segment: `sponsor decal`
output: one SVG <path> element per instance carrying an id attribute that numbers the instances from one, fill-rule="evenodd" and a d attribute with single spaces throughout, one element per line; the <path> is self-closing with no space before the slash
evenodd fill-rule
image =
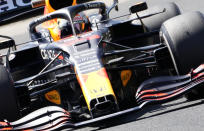
<path id="1" fill-rule="evenodd" d="M 90 4 L 86 4 L 85 7 L 86 9 L 90 9 L 99 7 L 101 5 L 97 3 L 92 3 Z"/>
<path id="2" fill-rule="evenodd" d="M 41 7 L 33 9 L 31 5 L 31 0 L 0 0 L 0 23 L 3 23 L 10 20 L 14 19 L 23 15 L 28 14 L 31 12 L 39 10 L 41 10 L 44 8 L 42 7 Z"/>
<path id="3" fill-rule="evenodd" d="M 82 16 L 78 15 L 74 17 L 74 22 L 82 21 L 83 23 L 84 19 Z"/>
<path id="4" fill-rule="evenodd" d="M 132 74 L 131 70 L 123 70 L 121 73 L 121 77 L 122 83 L 124 87 L 128 84 L 128 82 L 131 78 Z"/>
<path id="5" fill-rule="evenodd" d="M 54 90 L 52 91 L 51 91 L 45 94 L 45 98 L 49 101 L 55 104 L 60 105 L 61 104 L 61 100 L 59 92 L 55 90 Z"/>
<path id="6" fill-rule="evenodd" d="M 0 14 L 10 12 L 11 11 L 15 11 L 15 10 L 23 8 L 32 5 L 30 4 L 31 0 L 0 0 Z"/>

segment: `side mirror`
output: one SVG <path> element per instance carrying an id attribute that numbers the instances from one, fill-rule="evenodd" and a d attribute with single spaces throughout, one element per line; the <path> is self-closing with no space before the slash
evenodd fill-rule
<path id="1" fill-rule="evenodd" d="M 16 46 L 15 45 L 15 41 L 11 39 L 8 39 L 0 41 L 0 49 L 4 49 L 12 47 Z"/>
<path id="2" fill-rule="evenodd" d="M 32 0 L 31 2 L 32 8 L 36 8 L 40 7 L 45 6 L 45 0 Z"/>
<path id="3" fill-rule="evenodd" d="M 130 7 L 129 10 L 131 14 L 139 12 L 147 9 L 148 7 L 147 8 L 147 3 L 145 2 L 139 2 L 141 3 L 137 3 L 137 4 Z"/>
<path id="4" fill-rule="evenodd" d="M 119 3 L 118 0 L 114 0 L 114 2 L 116 5 L 115 6 L 115 10 L 118 11 L 119 11 L 118 4 Z"/>
<path id="5" fill-rule="evenodd" d="M 119 11 L 118 5 L 116 5 L 115 8 L 116 11 Z"/>

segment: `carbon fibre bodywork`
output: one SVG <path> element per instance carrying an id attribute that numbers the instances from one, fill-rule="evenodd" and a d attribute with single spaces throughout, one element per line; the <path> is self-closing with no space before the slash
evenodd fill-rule
<path id="1" fill-rule="evenodd" d="M 107 9 L 104 3 L 100 2 L 94 2 L 64 8 L 41 17 L 30 23 L 29 30 L 32 42 L 30 42 L 20 50 L 10 51 L 5 55 L 6 59 L 5 65 L 14 81 L 14 88 L 17 94 L 18 112 L 17 116 L 7 121 L 0 123 L 0 128 L 6 130 L 26 130 L 30 129 L 37 130 L 55 130 L 72 128 L 76 128 L 131 112 L 141 110 L 145 105 L 156 103 L 163 103 L 178 98 L 202 85 L 204 81 L 203 76 L 204 67 L 202 65 L 195 69 L 180 75 L 176 72 L 169 49 L 167 45 L 168 40 L 164 41 L 166 30 L 146 30 L 144 24 L 134 25 L 131 21 L 139 20 L 163 13 L 165 9 L 161 11 L 141 17 L 123 21 L 119 20 L 110 19 L 108 13 L 118 4 L 114 2 L 113 6 Z M 43 23 L 57 18 L 64 19 L 70 23 L 72 30 L 72 35 L 54 41 L 48 32 L 44 38 L 45 32 L 37 32 L 36 27 Z M 76 31 L 74 17 L 80 12 L 92 9 L 99 9 L 100 13 L 89 17 L 91 30 L 79 33 Z M 146 9 L 146 4 L 142 3 L 131 8 L 132 11 L 138 11 Z M 155 43 L 154 37 L 161 39 L 159 43 Z M 6 44 L 10 48 L 16 44 Z"/>

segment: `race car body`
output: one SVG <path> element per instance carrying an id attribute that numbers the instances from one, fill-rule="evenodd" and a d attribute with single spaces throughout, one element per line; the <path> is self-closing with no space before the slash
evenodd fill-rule
<path id="1" fill-rule="evenodd" d="M 126 20 L 114 20 L 117 18 L 110 18 L 109 13 L 114 7 L 117 11 L 117 0 L 115 0 L 112 6 L 108 8 L 103 2 L 96 2 L 80 4 L 63 8 L 50 13 L 39 18 L 31 22 L 29 26 L 29 31 L 32 41 L 27 43 L 20 49 L 17 48 L 13 39 L 8 37 L 1 36 L 8 39 L 0 44 L 0 49 L 9 48 L 8 53 L 4 55 L 6 59 L 4 63 L 0 65 L 0 103 L 5 105 L 0 110 L 2 122 L 0 128 L 6 130 L 58 130 L 79 127 L 134 111 L 141 110 L 144 106 L 154 103 L 162 103 L 179 98 L 186 94 L 188 99 L 188 93 L 193 90 L 203 93 L 201 87 L 204 81 L 203 76 L 204 69 L 202 64 L 204 60 L 202 47 L 204 39 L 204 16 L 199 12 L 193 12 L 181 15 L 177 6 L 173 3 L 166 4 L 149 13 L 152 9 L 148 9 L 145 1 L 129 8 L 131 17 Z M 38 31 L 36 26 L 57 18 L 67 20 L 71 27 L 71 35 L 56 40 L 48 33 Z M 90 30 L 83 32 L 78 31 L 75 25 L 79 22 L 74 20 L 75 16 L 81 12 L 93 9 L 99 9 L 99 13 L 89 16 L 90 26 Z M 193 57 L 192 61 L 189 61 L 189 57 Z M 194 18 L 194 23 L 190 22 Z M 12 52 L 10 47 L 14 47 Z M 198 93 L 193 95 L 198 97 Z M 5 103 L 4 99 L 7 99 L 7 103 Z M 151 20 L 151 24 L 147 23 Z"/>

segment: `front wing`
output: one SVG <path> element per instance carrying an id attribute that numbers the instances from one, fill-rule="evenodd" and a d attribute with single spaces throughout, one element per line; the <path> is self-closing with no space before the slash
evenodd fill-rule
<path id="1" fill-rule="evenodd" d="M 153 78 L 143 82 L 139 87 L 136 93 L 136 99 L 138 106 L 121 111 L 95 118 L 80 122 L 74 123 L 72 119 L 72 113 L 68 112 L 60 107 L 55 106 L 45 107 L 38 110 L 14 122 L 0 122 L 0 130 L 26 130 L 30 129 L 35 130 L 57 130 L 62 129 L 77 128 L 89 125 L 97 122 L 115 117 L 143 109 L 146 105 L 158 103 L 162 103 L 177 99 L 177 98 L 182 96 L 190 91 L 195 88 L 204 83 L 204 65 L 200 65 L 197 69 L 191 71 L 189 74 L 181 76 L 168 76 Z"/>

